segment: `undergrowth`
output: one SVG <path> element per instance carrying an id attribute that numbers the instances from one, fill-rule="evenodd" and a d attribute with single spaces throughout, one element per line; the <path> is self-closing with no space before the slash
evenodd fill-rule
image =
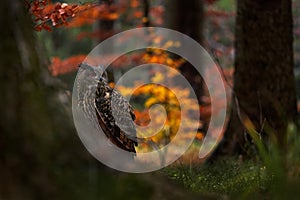
<path id="1" fill-rule="evenodd" d="M 165 169 L 165 171 L 169 177 L 182 184 L 191 191 L 209 195 L 217 196 L 222 197 L 245 198 L 256 193 L 262 194 L 266 193 L 268 189 L 267 185 L 271 182 L 272 178 L 271 176 L 268 176 L 266 169 L 263 165 L 258 165 L 251 161 L 243 162 L 233 158 L 226 160 L 219 160 L 211 164 L 206 164 L 199 166 L 175 165 Z"/>
<path id="2" fill-rule="evenodd" d="M 287 152 L 283 159 L 278 153 L 279 151 L 275 145 L 269 145 L 269 149 L 265 149 L 260 141 L 254 139 L 254 143 L 258 148 L 258 154 L 253 156 L 253 159 L 244 161 L 238 157 L 230 157 L 217 160 L 212 163 L 206 163 L 202 165 L 174 164 L 163 171 L 172 179 L 179 183 L 184 185 L 188 190 L 217 197 L 216 199 L 290 199 L 300 199 L 300 135 L 295 125 L 290 124 L 287 131 L 288 143 L 288 147 Z M 285 163 L 283 168 L 282 162 Z"/>

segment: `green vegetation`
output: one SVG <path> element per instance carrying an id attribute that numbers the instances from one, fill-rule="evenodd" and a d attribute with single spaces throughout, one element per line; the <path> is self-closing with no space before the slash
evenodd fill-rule
<path id="1" fill-rule="evenodd" d="M 221 10 L 228 11 L 234 11 L 235 9 L 236 1 L 234 0 L 221 0 L 217 1 L 215 6 L 219 9 Z"/>
<path id="2" fill-rule="evenodd" d="M 267 186 L 270 182 L 272 178 L 269 176 L 267 174 L 266 168 L 261 165 L 255 163 L 250 161 L 244 162 L 238 160 L 240 159 L 233 159 L 227 160 L 223 159 L 225 160 L 220 160 L 213 163 L 205 164 L 202 166 L 175 166 L 165 169 L 166 173 L 173 179 L 181 183 L 186 187 L 191 190 L 195 192 L 199 192 L 205 194 L 212 195 L 217 194 L 221 196 L 240 197 L 246 197 L 257 192 L 263 193 L 267 191 Z"/>
<path id="3" fill-rule="evenodd" d="M 227 196 L 233 199 L 251 199 L 255 198 L 262 199 L 294 199 L 300 196 L 299 188 L 300 180 L 300 137 L 294 124 L 290 124 L 287 131 L 288 141 L 288 147 L 286 156 L 281 157 L 274 141 L 270 142 L 268 149 L 261 147 L 262 144 L 257 141 L 255 143 L 256 147 L 261 146 L 258 148 L 258 154 L 256 160 L 252 159 L 252 160 L 243 161 L 241 157 L 231 158 L 225 158 L 214 161 L 212 161 L 201 166 L 197 165 L 193 166 L 181 165 L 174 165 L 171 167 L 166 168 L 164 172 L 174 180 L 183 185 L 188 189 L 194 192 L 198 192 L 202 194 L 211 195 L 220 195 L 219 197 L 225 197 Z M 285 167 L 282 167 L 282 160 L 285 164 Z"/>

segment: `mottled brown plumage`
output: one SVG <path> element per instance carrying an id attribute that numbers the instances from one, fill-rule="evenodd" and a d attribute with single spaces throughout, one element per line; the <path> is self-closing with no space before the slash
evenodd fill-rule
<path id="1" fill-rule="evenodd" d="M 82 62 L 77 78 L 77 82 L 80 83 L 77 85 L 78 97 L 78 105 L 82 110 L 87 121 L 92 126 L 98 126 L 98 123 L 106 136 L 113 144 L 126 151 L 136 153 L 135 148 L 137 145 L 136 131 L 134 123 L 135 116 L 132 108 L 128 102 L 120 93 L 109 86 L 106 79 L 103 75 L 103 67 L 94 67 Z"/>
<path id="2" fill-rule="evenodd" d="M 116 145 L 120 148 L 127 151 L 136 153 L 135 146 L 137 146 L 136 131 L 133 121 L 135 120 L 135 116 L 132 108 L 126 99 L 117 91 L 113 89 L 108 85 L 104 77 L 100 77 L 97 87 L 96 91 L 95 100 L 95 109 L 98 121 L 103 131 L 112 143 Z"/>

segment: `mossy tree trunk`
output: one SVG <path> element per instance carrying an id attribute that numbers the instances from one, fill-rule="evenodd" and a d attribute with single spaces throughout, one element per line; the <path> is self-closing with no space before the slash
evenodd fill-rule
<path id="1" fill-rule="evenodd" d="M 241 122 L 241 113 L 249 118 L 254 123 L 256 130 L 262 134 L 262 138 L 266 140 L 270 140 L 270 134 L 274 135 L 277 142 L 283 152 L 285 152 L 286 146 L 286 134 L 288 122 L 293 121 L 296 115 L 296 100 L 295 83 L 293 71 L 294 64 L 293 59 L 293 44 L 291 0 L 238 0 L 237 5 L 236 34 L 236 51 L 234 81 L 234 96 L 233 101 L 237 100 L 239 104 L 238 110 L 234 101 L 230 122 L 225 136 L 225 140 L 218 150 L 227 154 L 245 154 L 247 150 L 247 144 L 245 134 L 247 132 Z M 272 128 L 267 130 L 268 126 Z"/>

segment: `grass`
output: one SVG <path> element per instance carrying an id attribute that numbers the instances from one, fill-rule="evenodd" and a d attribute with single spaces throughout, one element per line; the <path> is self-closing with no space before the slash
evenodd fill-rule
<path id="1" fill-rule="evenodd" d="M 300 185 L 300 173 L 294 174 L 288 177 L 286 181 L 284 180 L 278 179 L 277 175 L 268 170 L 263 164 L 252 161 L 241 161 L 237 158 L 233 158 L 229 159 L 219 160 L 213 163 L 205 164 L 201 166 L 174 165 L 163 170 L 169 177 L 185 187 L 188 191 L 199 193 L 210 196 L 216 197 L 216 199 L 255 199 L 253 198 L 262 199 L 298 199 L 300 195 L 299 189 Z M 295 170 L 287 169 L 288 173 Z"/>
<path id="2" fill-rule="evenodd" d="M 267 175 L 267 172 L 265 167 L 261 165 L 258 165 L 251 161 L 243 162 L 233 158 L 228 160 L 219 160 L 213 163 L 205 164 L 201 166 L 197 166 L 177 165 L 167 168 L 165 170 L 169 177 L 182 184 L 188 189 L 194 192 L 198 192 L 202 194 L 211 195 L 222 197 L 241 198 L 246 198 L 253 194 L 258 192 L 264 194 L 267 190 L 267 186 L 273 178 Z"/>
<path id="3" fill-rule="evenodd" d="M 288 150 L 286 156 L 285 167 L 282 167 L 282 159 L 278 154 L 279 151 L 275 145 L 270 144 L 268 150 L 264 149 L 259 141 L 256 141 L 255 144 L 258 148 L 259 155 L 254 155 L 252 160 L 243 161 L 238 157 L 231 157 L 220 159 L 211 163 L 207 163 L 200 165 L 175 164 L 163 170 L 169 177 L 182 185 L 186 188 L 191 191 L 216 197 L 216 199 L 260 199 L 300 199 L 300 135 L 295 125 L 290 124 L 287 131 L 288 143 Z"/>

